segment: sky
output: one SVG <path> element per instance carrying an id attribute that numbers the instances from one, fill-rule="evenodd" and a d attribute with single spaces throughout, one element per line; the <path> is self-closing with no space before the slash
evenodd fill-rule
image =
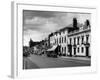
<path id="1" fill-rule="evenodd" d="M 24 46 L 28 46 L 29 44 L 30 37 L 33 41 L 40 41 L 46 38 L 47 38 L 48 35 L 52 32 L 54 32 L 71 24 L 72 24 L 73 19 L 74 17 L 77 18 L 78 23 L 85 24 L 83 23 L 87 20 L 85 19 L 89 19 L 90 20 L 91 15 L 87 13 L 88 14 L 84 13 L 86 14 L 80 13 L 76 13 L 64 12 L 48 11 L 41 11 L 27 10 L 23 10 L 23 24 L 24 40 L 23 38 L 24 42 Z"/>

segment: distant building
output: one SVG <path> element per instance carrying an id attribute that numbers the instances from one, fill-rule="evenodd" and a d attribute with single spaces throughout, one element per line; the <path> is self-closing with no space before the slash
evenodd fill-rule
<path id="1" fill-rule="evenodd" d="M 73 24 L 71 24 L 68 26 L 55 32 L 50 34 L 49 37 L 49 44 L 50 46 L 59 45 L 61 47 L 60 50 L 60 51 L 62 55 L 77 56 L 91 56 L 90 51 L 90 43 L 91 37 L 90 32 L 91 34 L 91 29 L 89 20 L 85 20 L 87 21 L 83 24 L 85 25 L 81 24 L 78 23 L 76 18 L 73 18 Z"/>
<path id="2" fill-rule="evenodd" d="M 40 42 L 34 42 L 30 37 L 29 46 L 30 48 L 35 46 L 36 45 L 40 44 Z"/>

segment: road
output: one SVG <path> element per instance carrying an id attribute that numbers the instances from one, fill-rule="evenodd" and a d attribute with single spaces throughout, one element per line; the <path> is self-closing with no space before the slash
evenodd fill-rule
<path id="1" fill-rule="evenodd" d="M 51 68 L 64 67 L 71 67 L 84 66 L 90 66 L 90 62 L 91 64 L 90 60 L 83 60 L 68 58 L 53 58 L 44 56 L 34 55 L 30 55 L 30 57 L 24 58 L 24 62 L 23 66 L 24 64 L 23 68 L 26 69 L 32 69 L 45 68 Z"/>

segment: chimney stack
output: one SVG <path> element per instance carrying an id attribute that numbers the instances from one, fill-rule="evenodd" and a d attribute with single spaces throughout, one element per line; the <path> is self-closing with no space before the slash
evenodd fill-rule
<path id="1" fill-rule="evenodd" d="M 76 30 L 77 28 L 77 19 L 75 18 L 73 18 L 73 26 Z"/>
<path id="2" fill-rule="evenodd" d="M 86 22 L 86 26 L 89 27 L 90 27 L 90 22 L 87 18 Z"/>

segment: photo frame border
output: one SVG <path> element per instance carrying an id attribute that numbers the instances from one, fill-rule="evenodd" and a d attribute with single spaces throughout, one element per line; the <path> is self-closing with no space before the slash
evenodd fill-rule
<path id="1" fill-rule="evenodd" d="M 19 23 L 22 23 L 22 18 L 23 14 L 21 12 L 22 10 L 26 8 L 26 9 L 29 8 L 30 10 L 34 10 L 34 6 L 38 7 L 39 10 L 41 8 L 39 7 L 47 8 L 45 7 L 53 8 L 52 10 L 51 8 L 51 12 L 54 8 L 54 11 L 56 10 L 61 11 L 61 12 L 66 9 L 69 9 L 65 11 L 69 11 L 71 10 L 73 12 L 72 10 L 74 9 L 74 12 L 77 8 L 81 12 L 83 11 L 85 13 L 84 11 L 86 10 L 86 12 L 91 13 L 91 19 L 92 17 L 91 24 L 93 26 L 95 26 L 95 27 L 91 27 L 91 41 L 94 41 L 95 31 L 96 23 L 96 8 L 90 7 L 89 8 L 85 7 L 81 7 L 67 6 L 52 5 L 48 5 L 34 4 L 22 2 L 18 3 L 20 2 L 12 2 L 11 7 L 11 34 L 12 32 L 11 37 L 12 37 L 11 40 L 11 44 L 12 42 L 11 47 L 12 45 L 11 54 L 11 76 L 14 78 L 33 77 L 44 76 L 48 76 L 63 75 L 77 73 L 85 73 L 89 72 L 87 73 L 96 72 L 97 70 L 97 58 L 96 54 L 97 55 L 93 49 L 95 49 L 95 43 L 91 42 L 91 56 L 92 54 L 91 59 L 91 63 L 93 64 L 89 67 L 90 66 L 82 67 L 73 67 L 61 68 L 57 68 L 41 69 L 25 70 L 23 70 L 22 61 L 21 59 L 22 55 L 21 57 L 22 50 L 21 52 L 22 48 L 21 49 L 22 45 L 22 36 L 19 34 L 22 34 L 22 24 Z M 27 6 L 25 7 L 23 9 L 23 6 Z M 28 7 L 31 6 L 31 8 Z M 57 8 L 57 10 L 55 9 Z"/>

